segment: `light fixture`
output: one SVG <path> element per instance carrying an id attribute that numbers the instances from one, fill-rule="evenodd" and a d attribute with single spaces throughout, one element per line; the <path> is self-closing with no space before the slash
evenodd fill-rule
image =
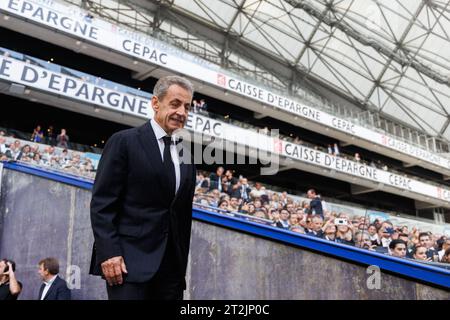
<path id="1" fill-rule="evenodd" d="M 133 64 L 136 65 L 138 64 L 138 61 L 137 60 L 133 60 Z"/>
<path id="2" fill-rule="evenodd" d="M 94 107 L 94 112 L 96 112 L 96 113 L 100 112 L 100 109 L 96 107 L 95 109 Z"/>
<path id="3" fill-rule="evenodd" d="M 4 20 L 9 20 L 9 16 L 8 15 L 4 15 Z"/>

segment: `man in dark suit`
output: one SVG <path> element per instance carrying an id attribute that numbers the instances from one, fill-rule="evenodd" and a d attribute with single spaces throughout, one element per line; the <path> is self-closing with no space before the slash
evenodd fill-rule
<path id="1" fill-rule="evenodd" d="M 318 215 L 322 217 L 323 220 L 324 218 L 324 216 L 322 204 L 320 196 L 317 195 L 315 190 L 314 189 L 310 189 L 309 191 L 308 189 L 307 196 L 310 200 L 311 198 L 309 213 L 313 215 Z"/>
<path id="2" fill-rule="evenodd" d="M 210 191 L 216 189 L 218 189 L 221 193 L 223 190 L 222 180 L 223 178 L 224 168 L 220 166 L 216 169 L 216 173 L 211 173 L 210 176 Z"/>
<path id="3" fill-rule="evenodd" d="M 142 126 L 118 132 L 110 137 L 104 149 L 99 165 L 92 193 L 91 208 L 91 222 L 95 238 L 90 273 L 103 276 L 106 280 L 109 299 L 152 299 L 181 300 L 186 287 L 185 278 L 189 250 L 192 215 L 192 204 L 196 179 L 196 170 L 191 158 L 188 162 L 185 153 L 181 162 L 177 149 L 176 130 L 183 128 L 187 120 L 193 94 L 192 84 L 186 79 L 176 76 L 163 77 L 156 83 L 151 101 L 155 116 Z"/>
<path id="4" fill-rule="evenodd" d="M 67 285 L 66 281 L 58 276 L 59 270 L 59 264 L 57 259 L 53 258 L 45 258 L 39 262 L 39 274 L 43 282 L 40 288 L 39 293 L 38 300 L 71 300 L 71 292 Z"/>

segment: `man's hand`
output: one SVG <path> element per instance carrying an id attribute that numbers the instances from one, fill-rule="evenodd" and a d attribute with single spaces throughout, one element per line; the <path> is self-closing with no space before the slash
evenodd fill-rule
<path id="1" fill-rule="evenodd" d="M 116 256 L 118 257 L 113 257 L 105 261 L 101 264 L 102 270 L 102 271 L 107 281 L 110 286 L 121 284 L 123 283 L 122 271 L 124 273 L 128 273 L 126 269 L 126 266 L 124 260 L 122 256 Z"/>
<path id="2" fill-rule="evenodd" d="M 8 267 L 9 267 L 7 272 L 5 273 L 7 274 L 11 277 L 14 277 L 15 276 L 11 262 L 8 261 L 7 263 Z"/>

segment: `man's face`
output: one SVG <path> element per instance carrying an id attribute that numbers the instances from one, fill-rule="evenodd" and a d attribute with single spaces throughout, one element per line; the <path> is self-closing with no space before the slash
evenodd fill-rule
<path id="1" fill-rule="evenodd" d="M 6 141 L 6 139 L 2 136 L 0 136 L 0 144 L 4 144 Z"/>
<path id="2" fill-rule="evenodd" d="M 234 197 L 230 199 L 231 205 L 234 207 L 238 205 L 238 201 L 236 197 L 235 199 Z"/>
<path id="3" fill-rule="evenodd" d="M 241 180 L 241 184 L 243 185 L 247 185 L 247 180 L 248 179 L 244 178 Z"/>
<path id="4" fill-rule="evenodd" d="M 421 245 L 427 247 L 425 248 L 430 248 L 432 245 L 431 238 L 428 236 L 422 236 L 419 241 Z"/>
<path id="5" fill-rule="evenodd" d="M 218 167 L 216 171 L 216 173 L 218 176 L 222 176 L 222 175 L 224 171 L 223 167 Z"/>
<path id="6" fill-rule="evenodd" d="M 322 228 L 323 224 L 323 223 L 322 219 L 315 217 L 314 219 L 313 217 L 311 224 L 312 228 L 314 231 L 318 231 Z"/>
<path id="7" fill-rule="evenodd" d="M 39 266 L 38 273 L 42 281 L 45 281 L 49 274 L 48 270 L 44 270 L 44 265 L 42 264 L 40 265 Z"/>
<path id="8" fill-rule="evenodd" d="M 356 246 L 360 248 L 369 248 L 371 244 L 370 241 L 369 237 L 365 234 L 359 234 L 356 238 Z"/>
<path id="9" fill-rule="evenodd" d="M 326 230 L 325 229 L 325 234 L 330 237 L 330 236 L 334 236 L 336 232 L 336 226 L 333 224 L 329 224 Z"/>
<path id="10" fill-rule="evenodd" d="M 405 244 L 400 243 L 395 246 L 395 247 L 392 251 L 392 255 L 397 257 L 401 257 L 402 258 L 406 256 L 406 248 Z"/>
<path id="11" fill-rule="evenodd" d="M 427 248 L 423 247 L 419 247 L 414 255 L 414 258 L 418 260 L 426 260 L 427 258 L 426 254 L 427 250 Z"/>
<path id="12" fill-rule="evenodd" d="M 310 191 L 307 192 L 307 197 L 310 199 L 316 198 L 314 197 L 316 196 L 314 192 Z"/>
<path id="13" fill-rule="evenodd" d="M 289 220 L 291 225 L 293 225 L 298 224 L 299 220 L 298 222 L 298 217 L 295 215 L 291 215 L 290 219 Z"/>
<path id="14" fill-rule="evenodd" d="M 282 210 L 280 216 L 283 221 L 284 221 L 288 220 L 289 216 L 289 212 L 286 210 Z"/>
<path id="15" fill-rule="evenodd" d="M 152 96 L 152 107 L 155 113 L 154 116 L 155 121 L 168 133 L 171 134 L 175 130 L 183 128 L 187 120 L 188 113 L 190 110 L 192 97 L 190 92 L 178 85 L 171 85 L 168 89 L 166 94 L 161 100 L 156 96 Z"/>

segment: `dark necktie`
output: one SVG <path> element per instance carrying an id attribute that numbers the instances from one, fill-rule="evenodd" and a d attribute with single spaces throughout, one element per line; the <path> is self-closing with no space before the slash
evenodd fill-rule
<path id="1" fill-rule="evenodd" d="M 171 142 L 171 137 L 169 136 L 164 136 L 163 139 L 164 142 L 163 163 L 168 180 L 167 179 L 170 200 L 174 197 L 175 193 L 176 179 L 174 163 L 173 163 L 170 150 Z"/>

